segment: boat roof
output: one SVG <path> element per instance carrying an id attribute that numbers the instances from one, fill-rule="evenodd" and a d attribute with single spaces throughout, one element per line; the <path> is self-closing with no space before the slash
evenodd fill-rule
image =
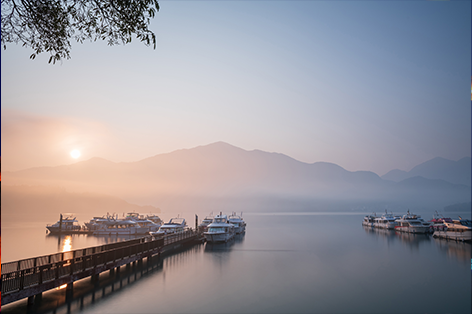
<path id="1" fill-rule="evenodd" d="M 164 224 L 167 225 L 174 224 L 176 225 L 180 225 L 185 223 L 185 219 L 183 218 L 171 218 L 169 222 Z"/>
<path id="2" fill-rule="evenodd" d="M 122 224 L 138 224 L 134 221 L 130 220 L 116 220 L 114 221 L 110 221 L 112 225 L 113 224 L 117 225 Z"/>
<path id="3" fill-rule="evenodd" d="M 178 224 L 165 224 L 160 227 L 161 228 L 174 228 L 183 227 L 182 225 Z"/>
<path id="4" fill-rule="evenodd" d="M 62 220 L 62 222 L 78 222 L 78 219 L 77 221 L 76 217 L 69 216 L 65 217 L 63 215 Z M 58 224 L 60 221 L 61 220 L 58 220 Z"/>

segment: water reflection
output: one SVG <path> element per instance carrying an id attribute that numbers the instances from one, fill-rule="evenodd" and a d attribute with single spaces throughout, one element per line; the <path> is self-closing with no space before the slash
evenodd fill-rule
<path id="1" fill-rule="evenodd" d="M 471 256 L 472 251 L 472 247 L 471 243 L 443 239 L 441 238 L 433 238 L 434 244 L 438 247 L 440 251 L 444 252 L 447 256 L 455 258 L 462 262 L 468 263 Z"/>
<path id="2" fill-rule="evenodd" d="M 404 244 L 413 249 L 418 250 L 421 245 L 426 245 L 434 243 L 434 246 L 447 255 L 460 261 L 468 263 L 472 252 L 472 243 L 444 239 L 440 238 L 433 238 L 431 234 L 417 234 L 401 232 L 396 232 L 398 231 L 362 226 L 367 234 L 381 238 L 386 240 L 389 245 L 392 243 L 397 242 Z"/>
<path id="3" fill-rule="evenodd" d="M 122 293 L 126 293 L 126 289 L 141 281 L 140 280 L 157 273 L 164 274 L 166 270 L 170 270 L 174 268 L 180 268 L 192 258 L 188 256 L 197 254 L 202 251 L 204 245 L 200 244 L 187 248 L 182 248 L 166 255 L 163 259 L 155 256 L 150 260 L 145 259 L 141 266 L 137 263 L 132 263 L 130 267 L 124 265 L 120 267 L 120 270 L 110 271 L 101 273 L 98 282 L 92 282 L 90 277 L 74 282 L 72 295 L 68 296 L 65 289 L 56 289 L 43 293 L 41 299 L 32 306 L 28 307 L 26 299 L 2 307 L 2 313 L 36 313 L 40 314 L 77 313 L 85 311 L 93 311 L 93 307 L 98 304 L 105 301 L 111 297 L 118 297 Z M 63 242 L 67 243 L 69 239 L 65 238 Z"/>
<path id="4" fill-rule="evenodd" d="M 70 235 L 66 235 L 64 238 L 62 245 L 62 249 L 61 252 L 70 252 L 72 249 L 72 238 Z M 64 284 L 56 288 L 58 290 L 63 289 L 67 287 L 67 284 Z M 68 262 L 63 265 L 65 266 L 69 266 L 70 264 L 70 262 Z M 69 257 L 69 256 L 65 256 L 66 259 L 71 257 Z M 60 236 L 59 239 L 60 241 Z"/>
<path id="5" fill-rule="evenodd" d="M 395 231 L 386 229 L 363 226 L 364 229 L 366 233 L 375 235 L 388 240 L 389 241 L 394 241 L 396 238 Z"/>
<path id="6" fill-rule="evenodd" d="M 414 249 L 418 250 L 420 245 L 420 244 L 428 242 L 432 241 L 431 240 L 431 236 L 428 234 L 418 234 L 403 232 L 399 232 L 395 231 L 396 236 L 399 238 L 401 242 L 409 246 Z"/>
<path id="7" fill-rule="evenodd" d="M 63 241 L 62 252 L 68 252 L 72 250 L 72 237 L 70 235 L 66 235 Z"/>
<path id="8" fill-rule="evenodd" d="M 238 234 L 234 236 L 231 240 L 225 243 L 218 243 L 206 242 L 204 251 L 207 253 L 212 252 L 229 252 L 234 245 L 236 244 L 240 244 L 245 241 L 244 240 L 245 236 L 245 231 L 244 233 Z"/>
<path id="9" fill-rule="evenodd" d="M 363 227 L 367 234 L 371 234 L 385 239 L 390 243 L 392 243 L 398 240 L 402 243 L 409 245 L 411 248 L 418 249 L 420 244 L 420 243 L 427 242 L 431 241 L 431 236 L 428 234 L 416 234 L 404 232 L 400 232 L 393 230 L 386 229 L 380 228 L 375 228 L 363 226 Z"/>

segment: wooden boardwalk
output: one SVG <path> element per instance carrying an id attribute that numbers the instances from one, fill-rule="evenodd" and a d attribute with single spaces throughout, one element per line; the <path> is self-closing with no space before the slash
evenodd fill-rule
<path id="1" fill-rule="evenodd" d="M 158 239 L 148 236 L 131 240 L 71 251 L 58 253 L 1 264 L 1 306 L 27 297 L 29 303 L 33 303 L 35 295 L 39 295 L 43 292 L 67 284 L 67 290 L 72 292 L 73 282 L 91 276 L 93 280 L 98 280 L 98 275 L 103 271 L 118 269 L 123 265 L 129 265 L 135 262 L 141 263 L 144 258 L 151 259 L 155 256 L 167 251 L 171 251 L 184 245 L 192 243 L 198 243 L 202 241 L 201 233 L 190 230 L 177 234 Z"/>

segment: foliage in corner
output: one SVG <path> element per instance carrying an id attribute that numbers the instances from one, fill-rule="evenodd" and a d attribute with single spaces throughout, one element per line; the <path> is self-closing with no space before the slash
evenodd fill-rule
<path id="1" fill-rule="evenodd" d="M 1 40 L 4 50 L 9 43 L 18 43 L 33 49 L 33 54 L 29 57 L 33 59 L 39 54 L 47 51 L 50 55 L 49 63 L 58 61 L 64 58 L 70 59 L 71 39 L 81 43 L 85 40 L 95 41 L 99 39 L 107 41 L 109 45 L 130 43 L 133 35 L 147 46 L 152 45 L 156 48 L 156 40 L 155 35 L 148 27 L 151 20 L 159 9 L 157 0 L 1 0 Z"/>

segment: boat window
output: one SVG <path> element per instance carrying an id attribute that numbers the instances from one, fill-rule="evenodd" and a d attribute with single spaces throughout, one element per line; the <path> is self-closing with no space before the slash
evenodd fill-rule
<path id="1" fill-rule="evenodd" d="M 211 227 L 210 229 L 209 227 L 209 232 L 223 232 L 224 230 L 224 228 L 220 227 Z"/>

